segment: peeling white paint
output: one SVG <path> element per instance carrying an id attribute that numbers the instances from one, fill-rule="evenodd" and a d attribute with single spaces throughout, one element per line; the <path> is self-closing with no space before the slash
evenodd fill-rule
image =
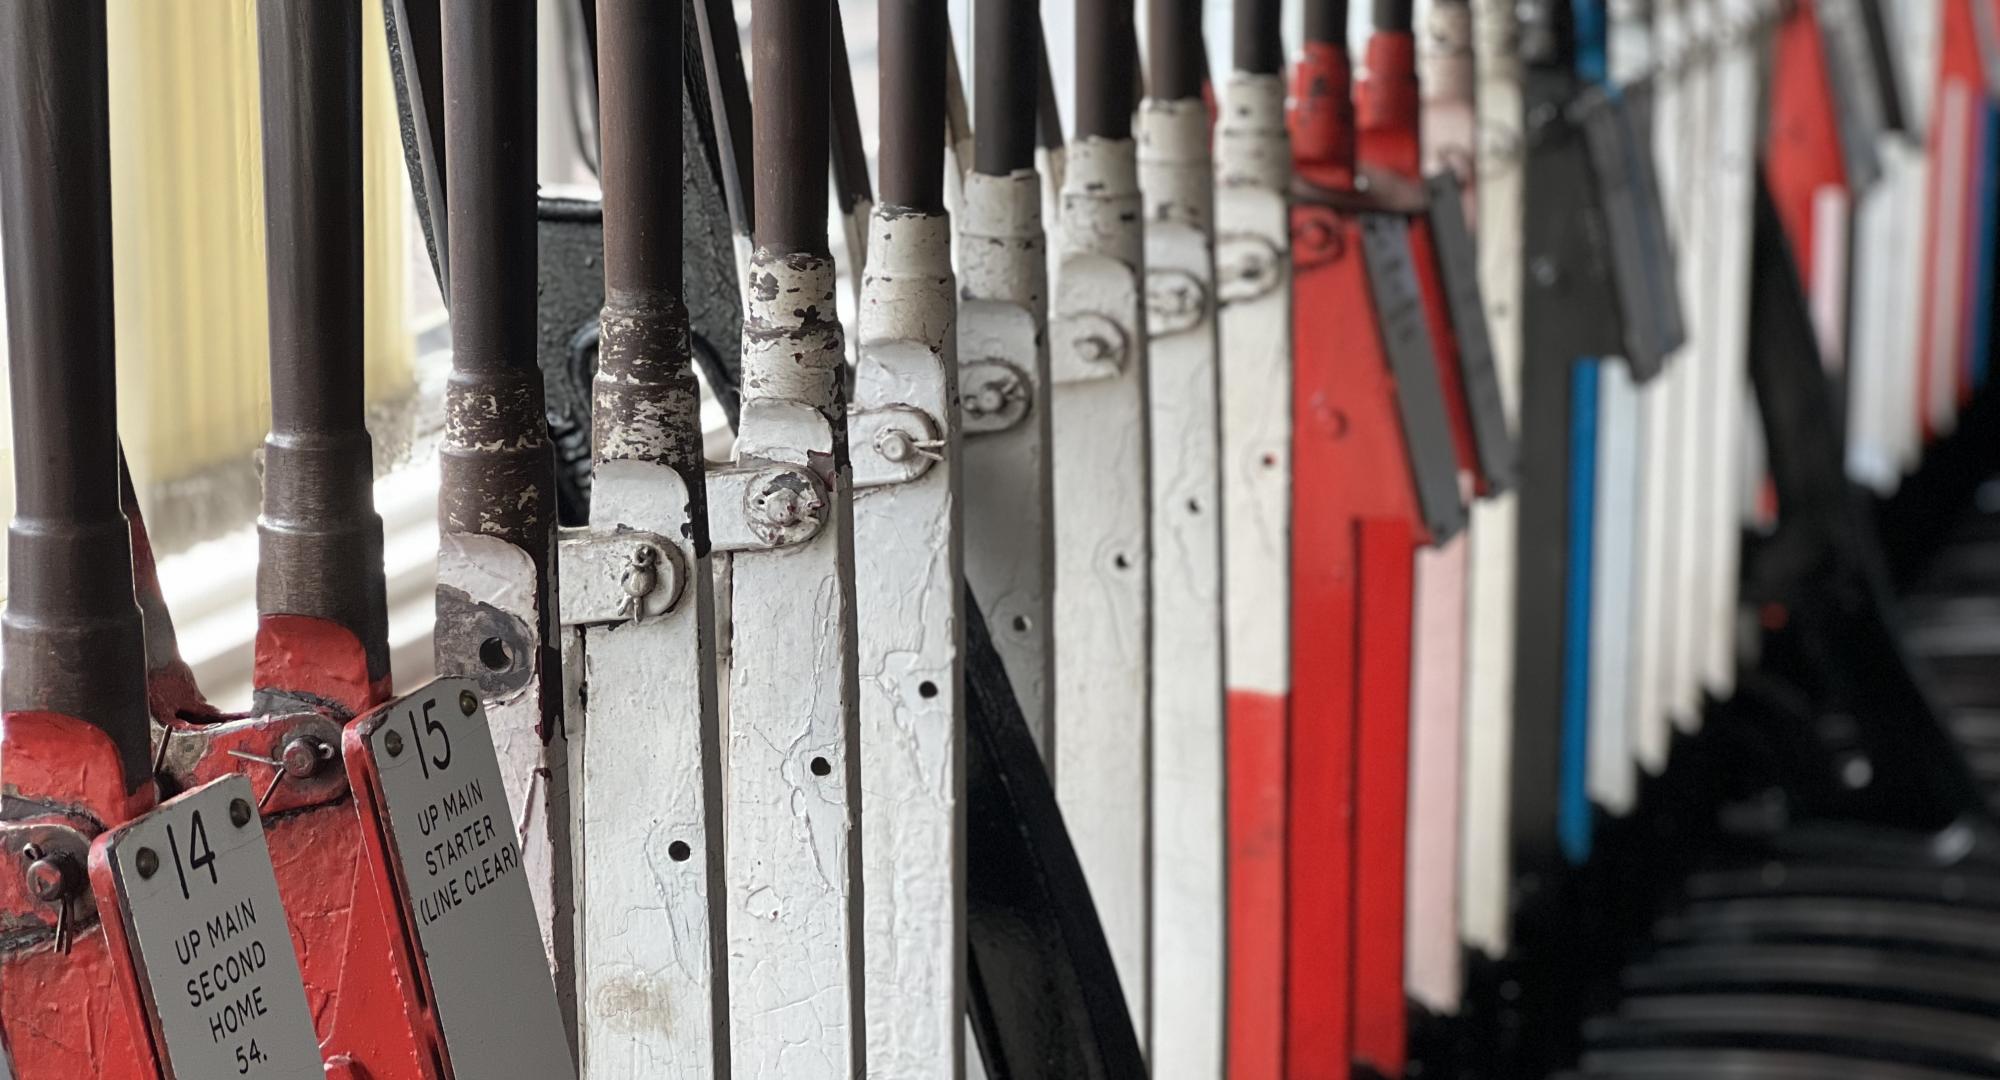
<path id="1" fill-rule="evenodd" d="M 1047 330 L 1048 258 L 1041 217 L 1041 180 L 1036 172 L 1024 170 L 1006 177 L 967 174 L 958 244 L 962 301 L 959 316 L 959 359 L 965 365 L 999 360 L 1021 373 L 1027 409 L 1024 421 L 1006 430 L 966 437 L 963 446 L 965 575 L 982 609 L 1028 728 L 1048 761 L 1054 712 L 1053 635 L 1054 526 Z"/>
<path id="2" fill-rule="evenodd" d="M 761 250 L 752 259 L 744 341 L 744 402 L 738 446 L 739 467 L 773 462 L 812 463 L 829 483 L 829 524 L 805 544 L 732 555 L 732 630 L 727 763 L 727 906 L 732 1064 L 738 1080 L 857 1080 L 865 1074 L 859 816 L 861 807 L 852 494 L 845 454 L 815 449 L 833 446 L 831 423 L 844 422 L 834 390 L 842 367 L 842 336 L 834 315 L 834 274 L 831 259 L 775 258 Z"/>
<path id="3" fill-rule="evenodd" d="M 1061 259 L 1051 326 L 1052 418 L 1056 537 L 1056 672 L 1055 777 L 1057 793 L 1139 1032 L 1148 1031 L 1150 925 L 1149 850 L 1151 564 L 1148 387 L 1142 212 L 1133 141 L 1093 138 L 1071 145 L 1061 203 Z"/>
<path id="4" fill-rule="evenodd" d="M 591 626 L 582 632 L 584 720 L 578 806 L 579 1049 L 584 1080 L 642 1076 L 694 1080 L 729 1076 L 726 969 L 719 961 L 724 919 L 721 744 L 715 697 L 715 643 L 710 562 L 682 540 L 677 553 L 689 570 L 687 595 L 669 612 L 650 618 Z M 591 531 L 602 537 L 638 529 L 661 538 L 682 537 L 689 522 L 687 485 L 673 469 L 650 461 L 605 459 L 594 466 Z"/>
<path id="5" fill-rule="evenodd" d="M 570 966 L 571 957 L 561 954 L 556 941 L 568 935 L 557 928 L 573 916 L 569 881 L 558 880 L 562 860 L 556 844 L 568 841 L 568 826 L 563 824 L 569 799 L 568 747 L 565 735 L 559 728 L 545 745 L 539 734 L 543 708 L 536 678 L 529 678 L 524 688 L 506 697 L 485 700 L 486 713 L 514 821 L 520 831 L 523 865 L 551 969 L 561 974 Z M 519 620 L 531 640 L 522 644 L 537 647 L 539 575 L 526 551 L 491 536 L 446 532 L 439 537 L 438 587 L 462 590 L 473 602 L 487 604 Z M 565 835 L 552 837 L 552 818 Z M 569 981 L 558 976 L 558 986 Z"/>
<path id="6" fill-rule="evenodd" d="M 860 420 L 898 410 L 915 412 L 937 431 L 936 462 L 918 477 L 858 491 L 855 500 L 856 587 L 861 700 L 866 986 L 869 1076 L 881 1080 L 948 1080 L 964 1075 L 964 713 L 962 691 L 962 558 L 956 501 L 957 339 L 949 218 L 889 209 L 875 214 L 860 311 L 861 350 L 854 381 L 857 414 L 850 417 L 850 443 L 862 454 Z"/>

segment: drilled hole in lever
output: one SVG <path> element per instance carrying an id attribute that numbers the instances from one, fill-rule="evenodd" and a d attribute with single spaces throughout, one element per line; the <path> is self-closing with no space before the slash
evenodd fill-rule
<path id="1" fill-rule="evenodd" d="M 496 637 L 486 639 L 479 648 L 479 656 L 482 664 L 491 671 L 504 671 L 511 665 L 511 656 L 506 644 L 502 639 Z"/>

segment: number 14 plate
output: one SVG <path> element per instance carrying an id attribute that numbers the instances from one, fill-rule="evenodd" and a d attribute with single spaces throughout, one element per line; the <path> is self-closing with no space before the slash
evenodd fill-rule
<path id="1" fill-rule="evenodd" d="M 249 781 L 230 775 L 171 800 L 144 817 L 97 841 L 109 867 L 129 946 L 170 1080 L 221 1080 L 240 1076 L 259 1080 L 324 1080 L 323 1068 L 290 932 Z"/>

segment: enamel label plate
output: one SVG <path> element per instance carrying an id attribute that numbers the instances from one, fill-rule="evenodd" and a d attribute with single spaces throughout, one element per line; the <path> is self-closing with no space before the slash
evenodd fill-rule
<path id="1" fill-rule="evenodd" d="M 1396 387 L 1396 398 L 1421 510 L 1433 542 L 1440 544 L 1457 533 L 1465 524 L 1465 511 L 1458 489 L 1455 452 L 1423 296 L 1410 246 L 1411 236 L 1406 218 L 1394 214 L 1372 213 L 1362 215 L 1362 246 L 1379 326 Z"/>
<path id="2" fill-rule="evenodd" d="M 417 937 L 453 1073 L 466 1078 L 514 1076 L 554 1079 L 576 1077 L 521 859 L 521 849 L 484 710 L 471 679 L 441 679 L 360 721 L 364 750 L 378 783 L 379 812 L 387 827 L 390 856 Z"/>
<path id="3" fill-rule="evenodd" d="M 297 960 L 251 786 L 245 778 L 231 775 L 184 794 L 107 837 L 106 851 L 151 1023 L 158 1035 L 167 1076 L 179 1080 L 218 1080 L 243 1076 L 259 1080 L 323 1080 L 323 1066 Z"/>

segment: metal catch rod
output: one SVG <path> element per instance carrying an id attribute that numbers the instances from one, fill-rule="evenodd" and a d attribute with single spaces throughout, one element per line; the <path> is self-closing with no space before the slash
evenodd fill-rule
<path id="1" fill-rule="evenodd" d="M 272 424 L 264 445 L 264 502 L 258 522 L 259 693 L 280 697 L 303 690 L 284 658 L 304 650 L 332 680 L 313 680 L 322 692 L 332 681 L 355 692 L 336 704 L 351 712 L 363 711 L 387 695 L 389 674 L 382 523 L 373 506 L 372 444 L 363 419 L 364 389 L 360 11 L 352 5 L 305 5 L 265 0 L 258 10 L 262 108 Z M 336 645 L 299 618 L 334 624 L 353 638 Z M 341 657 L 334 651 L 351 644 L 359 657 Z M 338 670 L 359 659 L 358 670 Z"/>
<path id="2" fill-rule="evenodd" d="M 134 599 L 129 528 L 120 504 L 116 406 L 105 12 L 101 0 L 78 3 L 30 0 L 0 7 L 0 215 L 4 215 L 6 292 L 15 471 L 15 515 L 8 532 L 9 594 L 4 614 L 6 661 L 0 694 L 6 712 L 49 712 L 82 720 L 102 730 L 116 746 L 128 793 L 148 784 L 152 776 L 142 620 Z"/>

